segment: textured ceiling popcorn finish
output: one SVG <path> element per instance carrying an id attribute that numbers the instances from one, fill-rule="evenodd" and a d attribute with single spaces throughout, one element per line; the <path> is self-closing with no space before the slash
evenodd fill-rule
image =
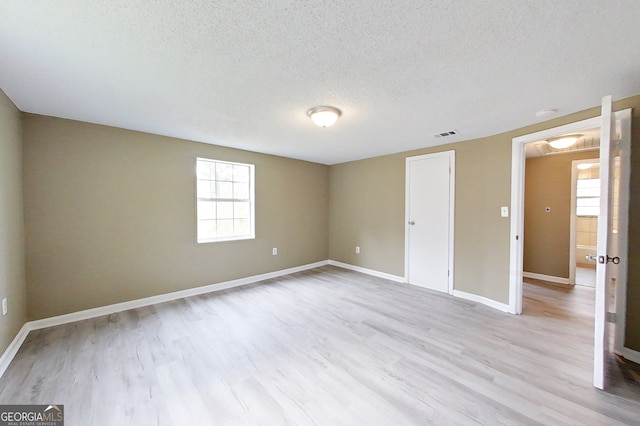
<path id="1" fill-rule="evenodd" d="M 640 93 L 640 1 L 501 0 L 473 1 L 270 1 L 93 0 L 3 0 L 0 4 L 0 86 L 22 111 L 90 122 L 330 164 L 491 135 L 540 121 L 534 111 L 553 108 L 563 115 L 597 105 L 603 95 L 611 94 L 616 99 Z M 305 113 L 315 105 L 332 105 L 343 111 L 340 119 L 332 128 L 318 128 Z M 432 135 L 454 127 L 460 134 L 438 139 Z"/>

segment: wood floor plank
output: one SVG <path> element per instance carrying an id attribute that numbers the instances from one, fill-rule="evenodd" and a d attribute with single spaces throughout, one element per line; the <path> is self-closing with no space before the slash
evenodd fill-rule
<path id="1" fill-rule="evenodd" d="M 0 403 L 63 403 L 69 425 L 179 425 L 190 424 L 235 425 L 255 424 L 344 425 L 434 424 L 455 425 L 640 424 L 640 386 L 617 377 L 611 392 L 600 392 L 591 386 L 594 289 L 577 286 L 573 289 L 525 284 L 524 313 L 520 316 L 509 315 L 475 303 L 427 290 L 329 266 L 264 281 L 258 284 L 183 299 L 31 332 L 0 382 Z"/>

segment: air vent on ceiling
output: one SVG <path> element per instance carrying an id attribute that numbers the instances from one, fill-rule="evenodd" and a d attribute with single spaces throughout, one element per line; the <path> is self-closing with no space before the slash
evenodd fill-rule
<path id="1" fill-rule="evenodd" d="M 439 133 L 434 135 L 435 138 L 447 137 L 448 136 L 457 135 L 458 133 L 457 131 L 453 130 L 451 131 L 450 131 Z"/>

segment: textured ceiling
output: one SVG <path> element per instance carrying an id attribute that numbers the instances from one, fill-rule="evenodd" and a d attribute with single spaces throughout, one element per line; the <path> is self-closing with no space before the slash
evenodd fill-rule
<path id="1" fill-rule="evenodd" d="M 537 122 L 535 111 L 553 107 L 561 116 L 599 104 L 601 97 L 610 93 L 616 99 L 640 93 L 640 1 L 569 0 L 381 1 L 175 0 L 1 0 L 0 5 L 0 86 L 21 110 L 291 157 L 329 164 L 486 136 Z M 344 114 L 332 128 L 315 127 L 305 113 L 310 107 L 327 104 L 340 108 Z M 457 129 L 458 135 L 434 139 L 433 134 Z"/>

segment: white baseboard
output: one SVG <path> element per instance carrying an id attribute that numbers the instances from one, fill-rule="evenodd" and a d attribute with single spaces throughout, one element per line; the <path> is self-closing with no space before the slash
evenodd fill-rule
<path id="1" fill-rule="evenodd" d="M 30 331 L 102 316 L 165 302 L 232 288 L 311 269 L 327 265 L 330 262 L 326 260 L 314 263 L 286 269 L 253 276 L 214 284 L 178 291 L 134 300 L 100 307 L 42 319 L 26 322 L 0 358 L 0 378 L 3 375 Z"/>
<path id="2" fill-rule="evenodd" d="M 540 274 L 529 272 L 523 272 L 523 277 L 534 279 L 541 280 L 558 284 L 568 285 L 566 286 L 572 285 L 569 279 L 565 278 Z"/>
<path id="3" fill-rule="evenodd" d="M 394 281 L 404 283 L 406 282 L 404 277 L 398 276 L 348 264 L 332 260 L 329 260 L 327 264 L 343 268 Z M 484 297 L 464 292 L 457 290 L 453 290 L 453 296 L 480 303 L 504 312 L 510 312 L 510 308 L 508 304 L 504 304 Z"/>
<path id="4" fill-rule="evenodd" d="M 453 289 L 453 296 L 472 301 L 483 304 L 495 309 L 505 312 L 510 313 L 511 311 L 509 305 L 499 302 L 493 300 L 485 297 Z"/>
<path id="5" fill-rule="evenodd" d="M 635 363 L 640 364 L 640 352 L 631 349 L 626 347 L 624 347 L 620 349 L 619 355 L 623 356 L 624 358 Z"/>
<path id="6" fill-rule="evenodd" d="M 4 352 L 0 358 L 0 378 L 2 376 L 15 356 L 28 335 L 28 334 L 31 329 L 29 326 L 29 321 L 23 325 L 7 348 Z"/>
<path id="7" fill-rule="evenodd" d="M 329 260 L 327 264 L 334 266 L 355 271 L 374 276 L 381 278 L 387 279 L 392 281 L 404 283 L 406 278 L 399 276 L 378 271 L 349 264 L 340 262 L 339 261 Z"/>

